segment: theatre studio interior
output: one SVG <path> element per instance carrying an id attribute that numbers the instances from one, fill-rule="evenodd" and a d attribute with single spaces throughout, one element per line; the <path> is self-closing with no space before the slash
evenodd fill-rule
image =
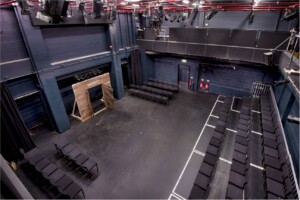
<path id="1" fill-rule="evenodd" d="M 299 199 L 299 124 L 300 120 L 299 12 L 299 0 L 0 0 L 0 18 L 1 146 L 1 198 L 6 199 L 171 199 L 177 200 L 196 199 Z"/>

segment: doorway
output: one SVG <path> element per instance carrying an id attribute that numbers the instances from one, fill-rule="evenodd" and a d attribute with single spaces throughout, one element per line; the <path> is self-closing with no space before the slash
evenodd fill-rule
<path id="1" fill-rule="evenodd" d="M 179 64 L 178 67 L 178 79 L 179 87 L 183 89 L 188 90 L 188 85 L 190 77 L 190 66 L 188 65 Z"/>
<path id="2" fill-rule="evenodd" d="M 128 63 L 126 62 L 127 63 L 122 63 L 121 66 L 122 70 L 122 74 L 124 87 L 125 89 L 128 88 L 129 88 L 130 81 L 129 80 L 129 72 Z"/>

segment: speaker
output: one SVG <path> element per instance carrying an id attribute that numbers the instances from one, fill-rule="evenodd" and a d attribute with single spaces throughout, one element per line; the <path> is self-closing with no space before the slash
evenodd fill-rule
<path id="1" fill-rule="evenodd" d="M 62 16 L 67 17 L 67 13 L 68 7 L 70 2 L 68 1 L 64 1 L 62 8 L 61 15 Z"/>
<path id="2" fill-rule="evenodd" d="M 272 66 L 273 64 L 274 56 L 274 52 L 267 52 L 263 54 L 263 63 L 267 65 Z"/>

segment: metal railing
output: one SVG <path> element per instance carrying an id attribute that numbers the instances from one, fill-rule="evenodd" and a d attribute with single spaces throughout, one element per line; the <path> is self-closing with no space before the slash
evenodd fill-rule
<path id="1" fill-rule="evenodd" d="M 252 85 L 251 92 L 252 97 L 258 97 L 262 94 L 264 94 L 268 92 L 270 87 L 270 85 L 267 85 L 262 83 L 256 82 L 255 81 Z"/>

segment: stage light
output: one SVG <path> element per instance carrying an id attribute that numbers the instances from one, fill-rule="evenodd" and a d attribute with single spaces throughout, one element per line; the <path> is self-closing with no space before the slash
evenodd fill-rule
<path id="1" fill-rule="evenodd" d="M 185 4 L 189 4 L 189 1 L 187 0 L 183 0 L 184 5 Z"/>
<path id="2" fill-rule="evenodd" d="M 209 13 L 206 17 L 207 20 L 209 20 L 215 15 L 219 12 L 218 11 L 217 9 L 213 7 Z"/>
<path id="3" fill-rule="evenodd" d="M 170 19 L 170 22 L 174 22 L 177 18 L 177 15 L 174 15 L 172 19 L 171 21 Z"/>
<path id="4" fill-rule="evenodd" d="M 181 14 L 177 19 L 178 24 L 182 18 Z"/>
<path id="5" fill-rule="evenodd" d="M 250 20 L 248 21 L 250 25 L 251 24 L 252 24 L 254 20 L 254 13 L 252 10 L 248 18 Z"/>
<path id="6" fill-rule="evenodd" d="M 296 17 L 297 16 L 299 11 L 298 8 L 294 8 L 292 9 L 288 9 L 285 11 L 283 19 L 286 21 L 290 20 Z"/>
<path id="7" fill-rule="evenodd" d="M 164 18 L 166 22 L 167 21 L 170 19 L 170 15 L 169 14 L 165 14 Z"/>

